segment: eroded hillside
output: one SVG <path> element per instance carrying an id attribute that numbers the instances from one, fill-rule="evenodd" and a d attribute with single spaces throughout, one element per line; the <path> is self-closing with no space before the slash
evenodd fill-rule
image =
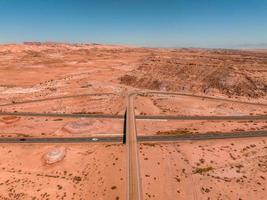
<path id="1" fill-rule="evenodd" d="M 122 84 L 130 85 L 136 87 L 156 90 L 196 92 L 211 95 L 221 94 L 229 96 L 242 96 L 255 98 L 264 97 L 267 95 L 267 54 L 263 52 L 255 52 L 227 50 L 201 50 L 179 49 L 181 50 L 160 51 L 156 51 L 139 61 L 138 67 L 133 71 L 120 78 Z"/>

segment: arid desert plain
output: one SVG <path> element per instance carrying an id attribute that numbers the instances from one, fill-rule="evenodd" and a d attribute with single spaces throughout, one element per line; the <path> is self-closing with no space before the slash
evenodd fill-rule
<path id="1" fill-rule="evenodd" d="M 23 44 L 0 45 L 0 200 L 7 200 L 126 200 L 129 196 L 132 186 L 144 200 L 267 200 L 267 50 L 253 49 L 242 50 L 182 48 L 178 49 L 150 48 L 141 48 L 119 45 L 78 44 L 27 42 Z"/>

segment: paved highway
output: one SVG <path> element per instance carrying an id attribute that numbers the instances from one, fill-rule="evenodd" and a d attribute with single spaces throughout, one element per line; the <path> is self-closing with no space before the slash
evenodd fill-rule
<path id="1" fill-rule="evenodd" d="M 257 137 L 266 137 L 267 135 L 267 131 L 243 131 L 245 132 L 240 132 L 232 133 L 234 132 L 228 133 L 218 133 L 194 134 L 190 134 L 184 135 L 186 134 L 178 135 L 167 135 L 147 136 L 139 136 L 138 138 L 138 142 L 151 142 L 155 141 L 156 142 L 173 141 L 194 140 L 203 140 L 222 139 L 240 138 Z"/>
<path id="2" fill-rule="evenodd" d="M 165 142 L 189 140 L 201 140 L 224 139 L 238 138 L 259 137 L 267 137 L 267 130 L 264 131 L 251 131 L 224 133 L 220 133 L 192 134 L 170 135 L 164 135 L 138 136 L 137 139 L 138 142 Z M 39 138 L 30 137 L 24 138 L 20 137 L 18 138 L 0 138 L 0 143 L 99 143 L 114 142 L 123 143 L 123 137 L 111 136 L 113 137 L 73 137 L 65 138 L 61 137 Z"/>
<path id="3" fill-rule="evenodd" d="M 23 112 L 0 112 L 0 116 L 13 116 L 38 117 L 48 117 L 65 118 L 112 118 L 123 119 L 123 116 L 121 115 L 103 114 L 78 114 L 80 113 L 75 114 L 59 113 L 41 113 Z"/>
<path id="4" fill-rule="evenodd" d="M 55 137 L 45 138 L 36 138 L 28 137 L 26 138 L 0 138 L 0 143 L 87 143 L 112 142 L 122 142 L 122 137 L 97 137 L 99 138 L 93 137 L 73 137 L 65 138 L 61 137 L 59 138 Z"/>
<path id="5" fill-rule="evenodd" d="M 134 117 L 137 119 L 145 119 L 158 120 L 162 119 L 171 120 L 267 120 L 267 115 L 261 115 L 253 116 L 249 115 L 243 116 L 185 116 L 165 115 L 138 115 Z M 124 117 L 123 115 L 105 114 L 84 114 L 76 113 L 78 114 L 58 113 L 44 113 L 24 112 L 0 112 L 0 116 L 10 116 L 41 117 L 46 117 L 67 118 L 106 118 L 123 119 Z"/>
<path id="6" fill-rule="evenodd" d="M 143 199 L 142 186 L 140 170 L 139 155 L 139 150 L 137 142 L 137 135 L 135 119 L 134 108 L 134 93 L 128 95 L 127 101 L 126 118 L 126 136 L 127 154 L 128 158 L 127 175 L 128 180 L 127 195 L 127 200 L 141 200 Z"/>
<path id="7" fill-rule="evenodd" d="M 261 115 L 253 116 L 249 115 L 239 116 L 184 116 L 166 115 L 152 115 L 154 116 L 148 115 L 138 115 L 137 114 L 136 119 L 143 119 L 158 120 L 160 119 L 165 120 L 163 119 L 170 120 L 212 120 L 218 120 L 216 121 L 223 120 L 231 120 L 235 121 L 242 120 L 267 120 L 267 115 Z"/>
<path id="8" fill-rule="evenodd" d="M 159 92 L 150 91 L 146 92 L 133 92 L 128 94 L 127 98 L 126 121 L 126 143 L 128 163 L 127 172 L 128 174 L 127 200 L 143 200 L 142 183 L 140 173 L 139 153 L 138 142 L 174 141 L 187 140 L 196 140 L 219 139 L 232 138 L 255 137 L 267 137 L 267 131 L 254 131 L 235 133 L 202 134 L 188 135 L 141 136 L 137 137 L 136 124 L 136 119 L 145 119 L 184 120 L 267 120 L 267 115 L 257 116 L 158 116 L 135 116 L 134 109 L 134 95 L 140 95 L 155 94 L 172 95 L 187 96 L 220 101 L 224 101 L 249 105 L 267 106 L 266 104 L 244 102 L 226 99 L 179 93 L 171 92 Z M 99 138 L 85 137 L 79 138 L 0 138 L 0 143 L 77 143 L 100 142 L 122 142 L 123 138 L 121 137 L 103 137 Z M 0 115 L 28 116 L 43 117 L 57 117 L 64 118 L 62 117 L 77 118 L 115 118 L 122 119 L 123 115 L 93 114 L 70 114 L 42 113 L 29 113 L 17 112 L 13 113 L 5 112 L 0 112 Z M 109 95 L 113 93 L 107 93 L 105 94 L 85 94 L 72 96 L 58 97 L 54 97 L 43 99 L 26 101 L 0 105 L 0 107 L 28 103 L 33 103 L 61 99 L 97 95 Z"/>

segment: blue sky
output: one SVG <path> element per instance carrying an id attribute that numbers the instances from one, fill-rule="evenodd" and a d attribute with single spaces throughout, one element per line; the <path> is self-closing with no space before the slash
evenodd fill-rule
<path id="1" fill-rule="evenodd" d="M 0 0 L 0 43 L 13 43 L 27 41 L 52 41 L 80 43 L 86 42 L 128 44 L 140 46 L 165 47 L 218 47 L 227 48 L 250 47 L 267 47 L 267 0 Z"/>

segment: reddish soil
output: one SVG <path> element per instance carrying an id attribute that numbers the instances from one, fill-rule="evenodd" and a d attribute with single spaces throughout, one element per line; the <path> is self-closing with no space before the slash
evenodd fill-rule
<path id="1" fill-rule="evenodd" d="M 131 91 L 168 91 L 217 97 L 233 100 L 267 104 L 267 50 L 251 50 L 247 51 L 231 50 L 179 49 L 154 49 L 92 44 L 88 45 L 29 42 L 23 45 L 0 45 L 0 112 L 20 112 L 86 114 L 125 114 L 126 92 Z M 243 199 L 251 199 L 264 200 L 266 196 L 266 146 L 264 138 L 250 139 L 173 143 L 148 143 L 140 145 L 141 165 L 144 199 Z M 0 162 L 0 199 L 12 200 L 17 199 L 71 199 L 75 200 L 102 199 L 113 200 L 125 199 L 126 191 L 126 146 L 119 144 L 93 144 L 1 144 Z M 0 116 L 0 137 L 97 137 L 122 135 L 123 119 L 101 119 L 50 117 Z M 171 95 L 140 95 L 135 98 L 135 113 L 142 115 L 233 116 L 254 115 L 267 115 L 267 106 L 202 98 Z M 266 130 L 266 120 L 250 121 L 209 121 L 137 120 L 137 130 L 139 135 L 161 135 L 186 133 L 201 134 L 209 132 L 217 133 L 233 131 L 238 132 L 246 130 Z M 74 97 L 74 95 L 93 94 L 90 96 Z M 73 96 L 68 98 L 55 98 Z M 58 152 L 63 154 L 56 156 Z"/>
<path id="2" fill-rule="evenodd" d="M 137 96 L 135 101 L 136 113 L 144 115 L 172 115 L 195 116 L 229 116 L 260 115 L 267 115 L 267 105 L 254 105 L 237 102 L 231 102 L 223 100 L 218 100 L 208 99 L 197 97 L 193 97 L 174 95 L 146 95 L 144 96 Z"/>
<path id="3" fill-rule="evenodd" d="M 96 95 L 85 97 L 77 97 L 62 99 L 49 100 L 45 101 L 28 103 L 22 104 L 14 104 L 17 103 L 13 99 L 13 104 L 8 104 L 5 106 L 0 107 L 1 112 L 27 112 L 50 113 L 58 113 L 81 114 L 116 114 L 123 113 L 125 107 L 124 103 L 124 99 L 120 96 L 111 94 L 112 95 Z M 17 102 L 22 102 L 18 99 Z"/>
<path id="4" fill-rule="evenodd" d="M 162 199 L 166 200 L 181 199 L 191 200 L 199 199 L 203 200 L 210 199 L 230 199 L 232 200 L 237 199 L 248 200 L 253 199 L 262 200 L 266 199 L 267 175 L 266 176 L 267 166 L 267 159 L 266 152 L 267 144 L 265 138 L 260 138 L 254 139 L 250 138 L 248 139 L 239 139 L 185 142 L 177 142 L 157 144 L 153 143 L 145 143 L 140 146 L 141 166 L 144 199 Z"/>
<path id="5" fill-rule="evenodd" d="M 232 97 L 266 98 L 267 92 L 267 57 L 266 52 L 259 52 L 231 50 L 209 50 L 187 49 L 181 49 L 177 50 L 160 50 L 149 53 L 151 54 L 140 60 L 136 69 L 121 78 L 122 83 L 136 87 L 156 90 L 198 93 L 209 95 L 222 95 Z"/>
<path id="6" fill-rule="evenodd" d="M 214 133 L 218 134 L 223 133 L 234 133 L 246 131 L 267 131 L 267 120 L 255 121 L 223 121 L 201 120 L 182 121 L 172 120 L 137 120 L 137 131 L 139 135 L 176 135 L 197 134 Z"/>
<path id="7" fill-rule="evenodd" d="M 1 151 L 0 158 L 3 162 L 0 163 L 1 174 L 0 179 L 0 199 L 6 199 L 10 200 L 19 199 L 78 199 L 82 200 L 95 199 L 111 200 L 122 199 L 126 196 L 125 162 L 126 164 L 124 148 L 121 144 L 92 144 L 88 145 L 84 144 L 53 145 L 49 144 L 23 144 L 0 144 Z M 47 164 L 43 158 L 51 148 L 60 148 L 64 147 L 66 152 L 63 159 L 53 164 Z"/>
<path id="8" fill-rule="evenodd" d="M 122 119 L 93 119 L 87 118 L 67 118 L 51 117 L 53 118 L 45 117 L 17 117 L 17 119 L 12 121 L 12 123 L 10 119 L 7 123 L 1 119 L 6 118 L 0 116 L 0 126 L 1 133 L 0 137 L 91 137 L 122 136 L 123 124 Z"/>

